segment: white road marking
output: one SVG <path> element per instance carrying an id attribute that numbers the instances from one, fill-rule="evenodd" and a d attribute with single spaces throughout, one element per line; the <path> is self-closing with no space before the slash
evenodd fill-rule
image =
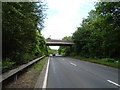
<path id="1" fill-rule="evenodd" d="M 107 80 L 108 82 L 113 84 L 119 87 L 120 87 L 120 85 L 110 80 Z"/>
<path id="2" fill-rule="evenodd" d="M 46 71 L 44 79 L 42 88 L 45 89 L 47 85 L 48 72 L 49 69 L 50 57 L 49 57 L 47 65 Z"/>
<path id="3" fill-rule="evenodd" d="M 62 60 L 64 60 L 63 58 Z"/>
<path id="4" fill-rule="evenodd" d="M 75 66 L 77 66 L 77 65 L 73 63 L 69 63 Z"/>

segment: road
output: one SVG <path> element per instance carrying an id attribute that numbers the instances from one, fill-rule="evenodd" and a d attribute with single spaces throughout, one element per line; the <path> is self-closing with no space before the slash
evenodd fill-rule
<path id="1" fill-rule="evenodd" d="M 59 57 L 55 56 L 50 58 L 49 69 L 47 84 L 47 88 L 119 88 L 120 86 L 118 83 L 118 69 L 117 69 L 110 67 L 102 65 L 92 63 L 79 60 L 69 58 L 65 57 Z"/>

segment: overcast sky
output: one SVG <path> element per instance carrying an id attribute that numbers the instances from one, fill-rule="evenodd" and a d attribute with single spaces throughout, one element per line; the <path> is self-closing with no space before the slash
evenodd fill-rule
<path id="1" fill-rule="evenodd" d="M 81 21 L 82 23 L 83 18 L 86 18 L 88 16 L 88 12 L 90 12 L 90 10 L 94 9 L 94 8 L 95 3 L 93 2 L 97 0 L 44 0 L 47 2 L 48 10 L 46 11 L 47 17 L 47 19 L 45 19 L 45 24 L 44 22 L 45 28 L 41 31 L 43 32 L 41 32 L 44 37 L 47 38 L 49 37 L 53 39 L 61 39 L 66 36 L 72 36 L 72 32 L 73 34 L 76 30 L 78 26 L 79 28 Z M 58 49 L 58 47 L 50 47 L 53 49 Z"/>

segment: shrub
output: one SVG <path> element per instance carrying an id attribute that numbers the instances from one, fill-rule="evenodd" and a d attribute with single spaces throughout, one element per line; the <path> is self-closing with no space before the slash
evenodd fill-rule
<path id="1" fill-rule="evenodd" d="M 101 59 L 107 62 L 115 62 L 117 60 L 110 58 L 103 58 L 105 59 Z"/>
<path id="2" fill-rule="evenodd" d="M 12 69 L 12 68 L 15 64 L 16 63 L 10 60 L 12 59 L 7 58 L 3 60 L 2 65 L 2 72 L 5 72 L 9 70 L 7 69 Z"/>

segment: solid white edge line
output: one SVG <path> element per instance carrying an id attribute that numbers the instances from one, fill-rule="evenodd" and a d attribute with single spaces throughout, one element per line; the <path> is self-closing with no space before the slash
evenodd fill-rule
<path id="1" fill-rule="evenodd" d="M 44 79 L 42 89 L 43 87 L 43 89 L 47 87 L 47 83 L 48 73 L 49 67 L 50 57 L 49 57 L 47 65 L 46 71 Z"/>
<path id="2" fill-rule="evenodd" d="M 106 80 L 109 82 L 119 87 L 120 87 L 120 85 L 110 80 Z"/>
<path id="3" fill-rule="evenodd" d="M 77 66 L 77 65 L 73 63 L 69 63 L 75 66 Z"/>

